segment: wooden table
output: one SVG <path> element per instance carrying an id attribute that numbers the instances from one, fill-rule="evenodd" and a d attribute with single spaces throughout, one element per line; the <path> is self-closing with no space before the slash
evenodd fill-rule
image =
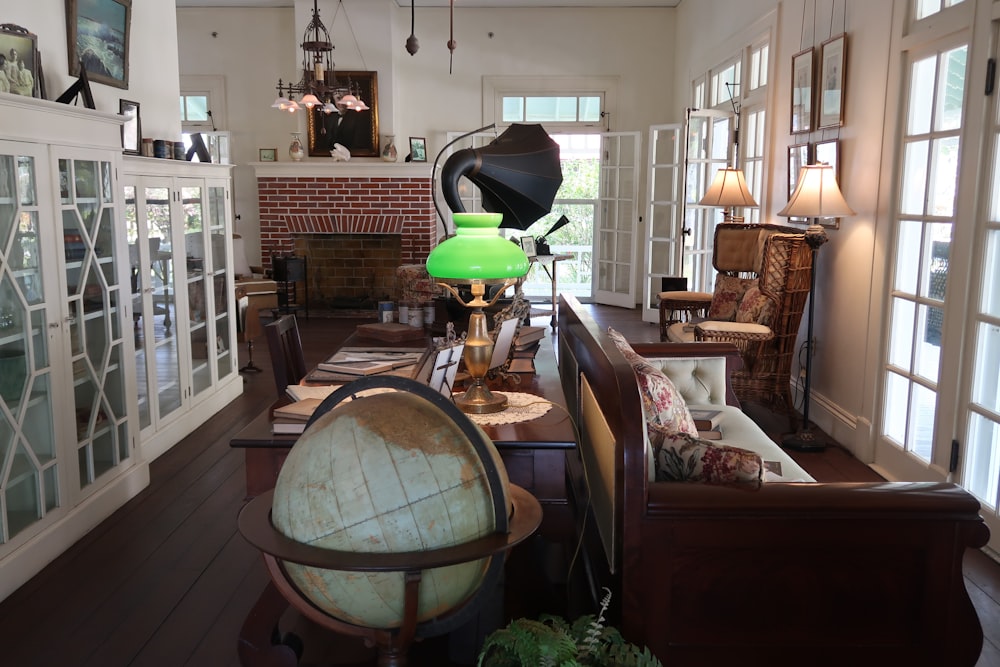
<path id="1" fill-rule="evenodd" d="M 541 534 L 552 539 L 560 539 L 573 533 L 572 519 L 568 504 L 565 481 L 565 453 L 576 446 L 574 430 L 565 405 L 551 340 L 543 342 L 535 359 L 536 371 L 535 375 L 521 374 L 521 384 L 490 389 L 535 394 L 555 404 L 543 415 L 530 421 L 499 425 L 483 425 L 483 429 L 492 440 L 500 453 L 511 482 L 531 492 L 543 506 Z M 252 497 L 273 488 L 282 464 L 299 436 L 271 433 L 270 410 L 258 416 L 232 438 L 231 447 L 243 449 L 245 453 L 247 496 Z M 388 344 L 352 336 L 344 343 L 344 347 L 370 346 L 376 347 Z M 407 345 L 396 343 L 391 346 Z"/>
<path id="2" fill-rule="evenodd" d="M 535 496 L 542 508 L 542 522 L 538 532 L 550 546 L 544 549 L 558 549 L 558 544 L 571 543 L 574 538 L 574 528 L 566 487 L 566 452 L 576 447 L 574 430 L 568 414 L 557 370 L 554 351 L 550 340 L 541 344 L 536 360 L 536 375 L 523 375 L 520 385 L 495 389 L 535 394 L 555 403 L 544 415 L 529 421 L 500 425 L 486 425 L 482 427 L 499 451 L 511 482 Z M 274 642 L 274 633 L 289 603 L 270 581 L 243 622 L 238 639 L 240 662 L 247 666 L 272 666 L 297 664 L 289 646 Z M 282 464 L 298 436 L 271 434 L 270 410 L 257 417 L 231 440 L 231 447 L 245 449 L 247 496 L 253 497 L 273 488 Z M 523 557 L 528 562 L 517 567 L 517 571 L 530 571 L 538 577 L 537 548 Z M 480 640 L 459 632 L 455 644 L 467 652 L 477 648 Z M 350 336 L 343 346 L 380 346 L 380 342 Z M 502 606 L 502 595 L 487 603 Z M 516 561 L 512 558 L 507 561 L 508 568 Z M 467 657 L 475 657 L 474 650 Z M 500 613 L 494 608 L 492 615 Z"/>

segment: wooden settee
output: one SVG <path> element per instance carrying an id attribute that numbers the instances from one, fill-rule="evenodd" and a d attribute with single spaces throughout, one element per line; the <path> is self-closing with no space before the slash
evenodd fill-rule
<path id="1" fill-rule="evenodd" d="M 643 412 L 633 370 L 609 338 L 573 297 L 561 296 L 558 310 L 559 368 L 568 408 L 580 429 L 580 448 L 568 462 L 571 495 L 584 541 L 582 570 L 595 596 L 606 586 L 613 592 L 610 622 L 618 625 L 627 639 L 648 646 L 668 667 L 731 665 L 879 665 L 974 666 L 982 647 L 982 629 L 964 584 L 961 562 L 966 549 L 984 546 L 990 533 L 979 515 L 979 502 L 956 485 L 935 483 L 766 483 L 759 487 L 649 481 Z M 643 356 L 723 356 L 733 369 L 741 363 L 734 347 L 713 343 L 634 345 Z M 736 403 L 730 389 L 723 400 Z"/>

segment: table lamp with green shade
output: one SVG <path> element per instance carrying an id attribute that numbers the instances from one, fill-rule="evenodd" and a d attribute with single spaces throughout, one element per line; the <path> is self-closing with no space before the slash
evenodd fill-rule
<path id="1" fill-rule="evenodd" d="M 486 316 L 483 309 L 494 304 L 510 286 L 527 273 L 530 262 L 520 246 L 499 236 L 497 231 L 503 217 L 500 213 L 453 213 L 456 233 L 433 249 L 429 255 L 426 264 L 428 274 L 435 278 L 465 306 L 474 309 L 470 316 L 463 357 L 472 383 L 463 394 L 455 397 L 455 403 L 465 413 L 482 414 L 499 412 L 507 408 L 507 398 L 501 393 L 494 394 L 486 387 L 484 379 L 488 371 L 493 352 L 493 341 L 489 335 Z M 464 301 L 453 285 L 471 285 L 472 300 Z M 487 285 L 500 285 L 489 300 L 485 299 Z"/>

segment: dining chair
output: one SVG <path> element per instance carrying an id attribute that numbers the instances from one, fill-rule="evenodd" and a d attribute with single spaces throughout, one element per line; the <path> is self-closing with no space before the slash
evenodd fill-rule
<path id="1" fill-rule="evenodd" d="M 306 374 L 306 369 L 302 345 L 295 314 L 289 314 L 281 317 L 268 324 L 264 327 L 268 343 L 276 387 L 279 398 L 285 396 L 285 389 L 290 384 L 297 384 Z"/>

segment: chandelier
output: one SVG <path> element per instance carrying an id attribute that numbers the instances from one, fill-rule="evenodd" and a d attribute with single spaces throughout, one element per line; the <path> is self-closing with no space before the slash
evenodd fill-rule
<path id="1" fill-rule="evenodd" d="M 329 33 L 319 17 L 318 0 L 314 0 L 311 20 L 304 33 L 302 44 L 301 78 L 297 83 L 278 81 L 276 88 L 278 95 L 271 107 L 293 113 L 304 107 L 310 110 L 319 105 L 327 115 L 344 110 L 363 111 L 370 109 L 361 98 L 359 86 L 348 79 L 345 83 L 337 80 L 332 54 L 334 48 Z M 345 8 L 344 14 L 360 56 L 361 50 Z M 333 21 L 343 5 L 343 0 L 340 1 Z M 362 66 L 367 69 L 361 54 Z"/>

